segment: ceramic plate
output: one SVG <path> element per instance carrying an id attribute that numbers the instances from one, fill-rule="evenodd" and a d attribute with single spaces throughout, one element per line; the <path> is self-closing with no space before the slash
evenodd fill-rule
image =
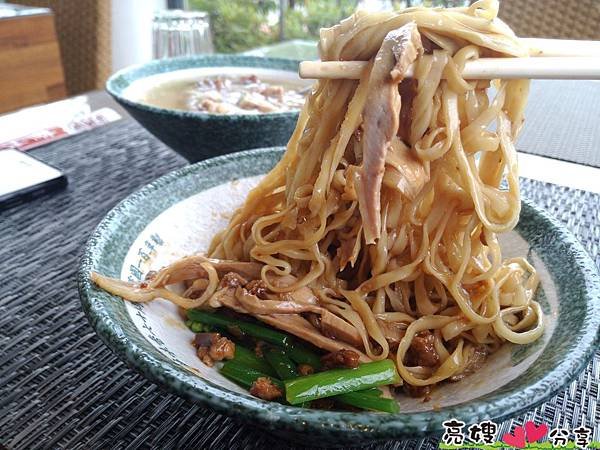
<path id="1" fill-rule="evenodd" d="M 301 436 L 322 443 L 344 443 L 418 436 L 441 431 L 444 419 L 456 418 L 470 424 L 485 419 L 502 419 L 532 408 L 555 394 L 583 369 L 597 345 L 600 316 L 600 284 L 595 266 L 576 239 L 554 219 L 524 200 L 519 224 L 515 230 L 501 237 L 504 256 L 526 255 L 540 273 L 541 285 L 536 295 L 545 312 L 546 328 L 542 338 L 527 346 L 506 345 L 491 357 L 481 370 L 457 383 L 449 383 L 435 389 L 429 402 L 407 398 L 400 399 L 401 414 L 395 415 L 308 410 L 266 402 L 253 397 L 199 361 L 190 343 L 193 335 L 184 325 L 173 304 L 160 300 L 146 304 L 127 303 L 90 284 L 89 273 L 93 270 L 109 276 L 138 281 L 149 271 L 157 269 L 185 255 L 205 251 L 213 234 L 225 226 L 231 213 L 243 200 L 246 194 L 279 159 L 282 149 L 271 148 L 233 154 L 201 162 L 164 176 L 126 199 L 108 214 L 89 240 L 79 274 L 79 288 L 84 309 L 93 327 L 110 348 L 150 380 L 187 399 L 254 423 L 292 439 Z"/>

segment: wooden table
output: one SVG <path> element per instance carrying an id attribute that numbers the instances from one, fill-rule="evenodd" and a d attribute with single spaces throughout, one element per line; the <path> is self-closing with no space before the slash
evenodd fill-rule
<path id="1" fill-rule="evenodd" d="M 0 4 L 0 82 L 0 113 L 9 111 L 35 104 L 58 100 L 65 97 L 66 93 L 63 69 L 61 61 L 60 50 L 54 26 L 54 17 L 50 9 L 42 8 L 31 8 L 7 4 Z"/>

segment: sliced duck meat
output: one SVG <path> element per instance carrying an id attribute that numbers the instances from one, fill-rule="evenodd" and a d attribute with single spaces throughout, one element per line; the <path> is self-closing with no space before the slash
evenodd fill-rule
<path id="1" fill-rule="evenodd" d="M 422 163 L 417 157 L 413 155 L 409 148 L 396 136 L 392 140 L 385 158 L 385 171 L 383 179 L 383 184 L 390 188 L 398 190 L 402 194 L 411 201 L 415 199 L 425 184 L 429 181 L 429 177 Z"/>
<path id="2" fill-rule="evenodd" d="M 363 231 L 367 244 L 372 244 L 379 238 L 381 229 L 381 201 L 380 196 L 387 149 L 398 132 L 401 101 L 398 86 L 409 67 L 423 50 L 416 24 L 411 22 L 387 34 L 376 56 L 369 80 L 369 92 L 363 112 L 362 135 L 363 154 L 362 163 L 356 179 L 359 208 L 363 223 Z"/>
<path id="3" fill-rule="evenodd" d="M 211 307 L 215 308 L 226 307 L 236 312 L 244 314 L 250 313 L 241 305 L 236 296 L 236 288 L 228 288 L 230 287 L 218 289 L 209 300 L 208 303 Z"/>
<path id="4" fill-rule="evenodd" d="M 363 348 L 363 342 L 360 334 L 355 327 L 341 318 L 330 312 L 325 310 L 325 312 L 321 315 L 320 326 L 321 332 L 325 335 L 331 338 L 343 341 L 358 348 Z"/>
<path id="5" fill-rule="evenodd" d="M 280 293 L 279 296 L 282 300 L 292 301 L 299 303 L 318 305 L 318 300 L 311 289 L 307 286 L 303 286 L 289 292 Z M 277 288 L 286 288 L 291 286 L 299 280 L 294 275 L 276 276 L 270 275 L 268 278 L 270 283 Z"/>
<path id="6" fill-rule="evenodd" d="M 235 293 L 236 298 L 243 308 L 252 314 L 294 314 L 308 312 L 312 312 L 321 314 L 323 312 L 323 308 L 309 303 L 299 303 L 294 301 L 282 300 L 284 301 L 274 300 L 262 300 L 251 294 L 245 288 L 238 288 Z"/>
<path id="7" fill-rule="evenodd" d="M 302 304 L 318 305 L 318 300 L 311 289 L 307 285 L 296 290 L 292 291 L 288 293 L 284 293 L 280 294 L 280 299 L 287 301 L 291 301 Z"/>
<path id="8" fill-rule="evenodd" d="M 308 321 L 298 314 L 294 314 L 280 315 L 274 314 L 272 315 L 256 315 L 255 317 L 267 324 L 289 333 L 314 345 L 319 348 L 330 351 L 336 351 L 344 349 L 351 350 L 359 354 L 359 358 L 360 362 L 368 362 L 372 360 L 361 351 L 342 341 L 332 339 L 325 336 L 318 330 L 311 325 Z"/>
<path id="9" fill-rule="evenodd" d="M 202 265 L 204 263 L 210 263 L 215 269 L 220 277 L 232 272 L 239 275 L 247 280 L 258 279 L 261 274 L 262 264 L 254 262 L 243 262 L 223 260 L 209 258 L 199 255 L 185 257 L 162 269 L 155 275 L 150 284 L 150 287 L 158 287 L 181 282 L 187 280 L 193 280 L 208 277 L 206 270 Z"/>
<path id="10" fill-rule="evenodd" d="M 262 300 L 243 288 L 238 288 L 234 294 L 239 304 L 249 313 L 254 315 L 259 314 L 293 314 L 310 313 L 313 317 L 312 326 L 318 329 L 327 337 L 333 339 L 340 340 L 359 348 L 363 347 L 362 339 L 357 329 L 341 318 L 322 307 L 309 303 L 300 303 L 295 301 L 287 300 L 280 301 L 274 300 Z M 291 292 L 286 298 L 295 298 Z M 317 317 L 314 321 L 314 315 L 321 316 Z"/>

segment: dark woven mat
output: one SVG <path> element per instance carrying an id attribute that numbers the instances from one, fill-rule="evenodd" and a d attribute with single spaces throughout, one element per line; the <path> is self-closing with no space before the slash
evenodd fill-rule
<path id="1" fill-rule="evenodd" d="M 76 272 L 86 239 L 103 216 L 123 197 L 162 174 L 183 165 L 184 161 L 132 122 L 124 121 L 33 151 L 36 156 L 59 167 L 67 173 L 70 183 L 67 189 L 0 214 L 0 443 L 12 449 L 130 449 L 283 448 L 288 445 L 265 433 L 184 401 L 163 391 L 128 368 L 109 351 L 95 335 L 82 313 L 76 286 Z M 594 427 L 595 439 L 600 440 L 599 353 L 586 370 L 568 389 L 540 407 L 514 420 L 502 423 L 501 432 L 507 431 L 513 424 L 532 419 L 553 426 L 564 425 L 572 429 L 583 422 Z M 600 220 L 599 212 L 600 196 L 525 180 L 522 184 L 526 195 L 556 215 L 577 234 L 599 266 Z M 389 449 L 436 448 L 436 439 L 421 441 L 391 442 L 377 447 Z"/>
<path id="2" fill-rule="evenodd" d="M 536 80 L 531 83 L 531 89 L 526 114 L 526 124 L 516 144 L 519 151 L 596 167 L 600 167 L 600 81 L 548 80 Z"/>

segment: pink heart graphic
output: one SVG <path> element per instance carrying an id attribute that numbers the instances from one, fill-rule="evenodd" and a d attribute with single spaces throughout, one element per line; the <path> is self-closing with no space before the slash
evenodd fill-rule
<path id="1" fill-rule="evenodd" d="M 525 447 L 526 443 L 525 438 L 525 431 L 523 427 L 516 427 L 513 434 L 507 433 L 503 435 L 502 440 L 503 442 L 511 447 L 517 448 L 521 449 Z"/>
<path id="2" fill-rule="evenodd" d="M 548 426 L 544 424 L 537 426 L 533 421 L 528 421 L 525 425 L 525 429 L 528 443 L 533 443 L 538 441 L 545 436 L 548 431 Z"/>

